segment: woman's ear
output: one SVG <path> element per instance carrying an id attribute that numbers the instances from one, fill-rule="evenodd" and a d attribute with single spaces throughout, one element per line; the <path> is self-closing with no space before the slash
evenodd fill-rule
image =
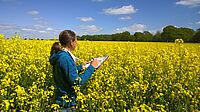
<path id="1" fill-rule="evenodd" d="M 71 39 L 70 41 L 70 45 L 72 48 L 73 44 L 73 41 Z"/>

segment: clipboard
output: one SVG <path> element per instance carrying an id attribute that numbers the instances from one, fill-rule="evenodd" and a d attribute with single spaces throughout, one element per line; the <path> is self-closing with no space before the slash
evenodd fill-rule
<path id="1" fill-rule="evenodd" d="M 91 62 L 95 59 L 99 61 L 99 63 L 96 68 L 95 66 L 95 69 L 98 69 L 103 63 L 105 61 L 110 57 L 108 56 L 104 56 L 102 57 L 98 57 L 94 58 L 90 61 L 88 62 L 90 63 L 88 63 L 83 67 L 88 68 L 90 66 Z"/>

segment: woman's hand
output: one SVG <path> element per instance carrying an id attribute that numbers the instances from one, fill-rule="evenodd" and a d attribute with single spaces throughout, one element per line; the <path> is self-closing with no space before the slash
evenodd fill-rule
<path id="1" fill-rule="evenodd" d="M 82 69 L 84 69 L 88 67 L 88 64 L 92 63 L 90 61 L 88 62 L 84 62 L 82 65 Z"/>
<path id="2" fill-rule="evenodd" d="M 94 59 L 91 63 L 91 65 L 95 68 L 98 66 L 99 62 L 97 59 Z"/>

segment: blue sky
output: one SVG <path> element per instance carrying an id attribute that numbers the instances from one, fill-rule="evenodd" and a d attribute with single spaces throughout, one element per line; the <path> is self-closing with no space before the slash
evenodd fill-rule
<path id="1" fill-rule="evenodd" d="M 62 30 L 69 29 L 75 31 L 77 35 L 83 35 L 87 34 L 91 35 L 96 34 L 108 34 L 117 33 L 125 31 L 128 31 L 133 34 L 138 31 L 142 32 L 146 30 L 154 33 L 157 31 L 162 31 L 162 28 L 168 25 L 173 25 L 179 27 L 186 27 L 191 28 L 195 30 L 200 27 L 200 0 L 0 0 L 0 33 L 4 34 L 8 37 L 12 35 L 16 32 L 20 35 L 25 38 L 52 38 L 58 35 Z"/>

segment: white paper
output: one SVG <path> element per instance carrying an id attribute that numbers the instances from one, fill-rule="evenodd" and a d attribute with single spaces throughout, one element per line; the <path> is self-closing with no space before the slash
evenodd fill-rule
<path id="1" fill-rule="evenodd" d="M 91 62 L 95 59 L 100 63 L 95 67 L 96 69 L 100 67 L 103 62 L 109 57 L 107 56 L 103 56 L 105 57 L 101 57 L 93 58 L 92 60 L 84 66 L 82 67 L 86 68 L 89 67 L 91 63 L 90 62 Z"/>

